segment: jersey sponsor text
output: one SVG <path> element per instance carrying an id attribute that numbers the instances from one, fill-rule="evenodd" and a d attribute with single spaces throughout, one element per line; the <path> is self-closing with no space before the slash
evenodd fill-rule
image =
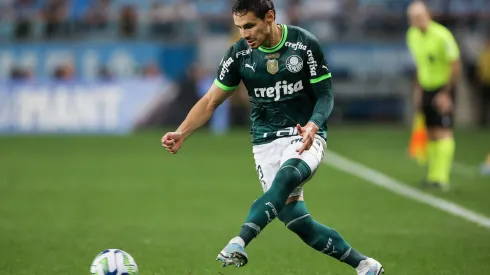
<path id="1" fill-rule="evenodd" d="M 274 87 L 256 88 L 254 90 L 255 96 L 258 98 L 263 98 L 265 97 L 270 98 L 274 98 L 274 101 L 279 101 L 281 97 L 281 95 L 290 95 L 294 93 L 298 92 L 304 89 L 302 80 L 297 81 L 299 82 L 293 83 L 288 83 L 288 82 L 284 80 L 282 81 L 278 81 Z"/>
<path id="2" fill-rule="evenodd" d="M 229 57 L 226 61 L 223 62 L 222 67 L 219 78 L 221 79 L 219 80 L 223 80 L 227 72 L 228 74 L 229 70 L 229 66 L 234 62 L 233 58 Z"/>
<path id="3" fill-rule="evenodd" d="M 309 65 L 310 73 L 311 76 L 317 76 L 317 70 L 318 64 L 314 58 L 313 56 L 313 52 L 310 50 L 307 51 L 308 59 L 307 64 Z"/>
<path id="4" fill-rule="evenodd" d="M 295 50 L 301 49 L 302 50 L 307 50 L 307 46 L 303 44 L 301 43 L 303 42 L 290 43 L 292 42 L 286 42 L 285 45 L 286 46 L 291 48 Z"/>
<path id="5" fill-rule="evenodd" d="M 246 56 L 244 55 L 248 55 L 252 52 L 252 48 L 250 48 L 246 50 L 243 50 L 239 52 L 236 53 L 236 58 L 237 58 L 241 55 Z"/>

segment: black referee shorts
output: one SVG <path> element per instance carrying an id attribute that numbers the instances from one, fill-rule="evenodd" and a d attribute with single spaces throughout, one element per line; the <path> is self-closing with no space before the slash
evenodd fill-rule
<path id="1" fill-rule="evenodd" d="M 441 114 L 438 110 L 436 106 L 435 99 L 436 95 L 445 87 L 441 87 L 441 88 L 433 90 L 423 90 L 423 98 L 422 105 L 423 111 L 425 118 L 426 127 L 429 128 L 438 127 L 452 129 L 454 125 L 454 112 L 447 113 Z M 451 92 L 451 97 L 454 106 L 455 100 L 455 93 L 454 88 Z"/>

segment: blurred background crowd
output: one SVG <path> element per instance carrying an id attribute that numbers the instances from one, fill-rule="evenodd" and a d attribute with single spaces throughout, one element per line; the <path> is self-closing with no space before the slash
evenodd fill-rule
<path id="1" fill-rule="evenodd" d="M 144 1 L 128 0 L 1 0 L 0 5 L 1 38 L 11 40 L 75 39 L 79 40 L 94 39 L 112 39 L 116 38 L 190 40 L 195 35 L 222 33 L 229 33 L 232 29 L 230 7 L 230 1 L 216 0 L 148 0 Z M 405 11 L 411 0 L 275 0 L 277 15 L 280 22 L 306 27 L 323 39 L 352 39 L 356 40 L 375 39 L 398 39 L 407 26 Z M 490 15 L 490 2 L 486 0 L 426 0 L 435 18 L 451 28 L 461 28 L 474 32 L 484 30 Z"/>
<path id="2" fill-rule="evenodd" d="M 9 81 L 55 80 L 60 81 L 112 81 L 157 78 L 165 82 L 171 95 L 159 112 L 147 116 L 147 123 L 166 124 L 177 124 L 196 100 L 206 91 L 214 77 L 216 68 L 225 49 L 240 37 L 232 23 L 231 1 L 217 0 L 0 0 L 0 80 Z M 414 68 L 405 44 L 405 34 L 408 27 L 406 8 L 412 0 L 275 0 L 278 22 L 302 26 L 315 34 L 323 44 L 334 78 L 337 101 L 332 121 L 345 121 L 408 122 L 413 112 L 410 107 Z M 465 75 L 460 85 L 457 117 L 461 125 L 489 125 L 488 105 L 484 105 L 483 87 L 490 87 L 490 0 L 427 0 L 435 20 L 449 27 L 454 34 L 461 49 Z M 219 129 L 225 129 L 231 124 L 248 124 L 248 101 L 243 87 L 224 107 L 225 114 L 212 123 Z"/>

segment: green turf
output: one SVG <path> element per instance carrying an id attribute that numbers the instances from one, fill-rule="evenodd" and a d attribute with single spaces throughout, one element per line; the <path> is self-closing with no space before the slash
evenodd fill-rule
<path id="1" fill-rule="evenodd" d="M 177 275 L 200 274 L 274 275 L 355 274 L 349 267 L 310 249 L 276 220 L 247 248 L 251 263 L 242 269 L 223 269 L 214 261 L 217 254 L 231 237 L 237 234 L 252 202 L 262 191 L 255 172 L 247 131 L 239 131 L 220 138 L 200 133 L 190 139 L 178 155 L 168 155 L 160 146 L 160 133 L 149 133 L 127 137 L 16 137 L 0 138 L 0 275 L 89 274 L 89 266 L 96 254 L 107 248 L 119 248 L 128 251 L 139 264 L 141 275 Z M 405 199 L 327 166 L 323 166 L 306 188 L 307 204 L 314 218 L 337 229 L 358 250 L 375 257 L 386 266 L 387 274 L 434 274 L 490 274 L 490 231 L 427 206 Z M 351 128 L 332 129 L 329 148 L 411 184 L 417 182 L 422 171 L 405 158 L 406 134 L 401 129 Z M 474 178 L 471 184 L 458 183 L 459 192 L 441 195 L 485 213 L 490 213 L 485 195 L 490 193 L 484 179 Z M 458 156 L 470 164 L 476 164 L 481 157 L 465 152 L 471 149 L 483 153 L 487 133 L 463 133 L 467 137 L 458 148 Z"/>
<path id="2" fill-rule="evenodd" d="M 409 130 L 398 127 L 394 128 L 380 127 L 375 128 L 371 126 L 367 127 L 345 128 L 335 129 L 334 125 L 329 145 L 335 151 L 375 169 L 388 174 L 398 180 L 413 186 L 419 186 L 426 174 L 426 167 L 420 165 L 408 157 Z M 457 167 L 452 171 L 451 180 L 452 191 L 445 193 L 438 191 L 428 191 L 438 196 L 449 199 L 486 215 L 490 216 L 490 203 L 488 203 L 488 197 L 490 193 L 490 177 L 479 176 L 479 166 L 490 152 L 490 131 L 475 130 L 457 131 L 455 137 L 456 145 L 455 160 Z"/>

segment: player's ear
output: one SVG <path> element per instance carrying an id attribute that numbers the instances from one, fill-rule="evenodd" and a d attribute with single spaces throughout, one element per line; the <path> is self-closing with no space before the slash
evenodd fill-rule
<path id="1" fill-rule="evenodd" d="M 272 24 L 274 22 L 275 18 L 275 11 L 271 10 L 269 10 L 266 14 L 265 19 L 268 24 Z"/>

